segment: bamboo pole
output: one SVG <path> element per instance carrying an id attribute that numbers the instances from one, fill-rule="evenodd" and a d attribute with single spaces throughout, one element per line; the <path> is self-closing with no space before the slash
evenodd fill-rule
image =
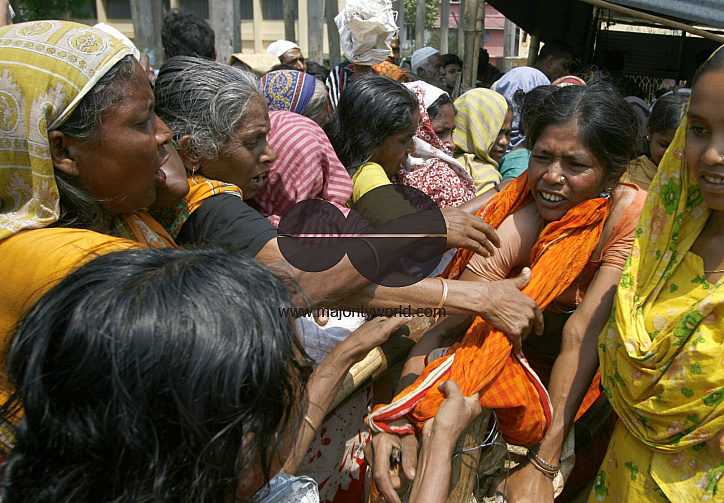
<path id="1" fill-rule="evenodd" d="M 476 39 L 479 41 L 476 36 L 477 19 L 479 7 L 481 0 L 467 0 L 466 4 L 464 20 L 465 30 L 465 39 L 464 43 L 466 48 L 463 59 L 463 73 L 462 84 L 463 88 L 469 88 L 474 86 L 477 73 L 477 60 L 475 60 L 476 53 L 475 48 Z"/>
<path id="2" fill-rule="evenodd" d="M 450 0 L 441 0 L 440 17 L 440 50 L 441 54 L 447 54 L 449 51 L 449 18 Z"/>
<path id="3" fill-rule="evenodd" d="M 477 470 L 483 453 L 483 449 L 476 449 L 471 451 L 460 454 L 452 460 L 450 487 L 448 494 L 447 503 L 469 503 L 475 487 Z M 455 453 L 478 447 L 485 437 L 487 426 L 492 413 L 491 409 L 483 409 L 482 413 L 466 430 L 457 442 Z"/>
<path id="4" fill-rule="evenodd" d="M 684 31 L 711 40 L 715 41 L 721 44 L 724 43 L 724 36 L 714 34 L 698 28 L 662 17 L 638 11 L 611 3 L 604 0 L 579 0 L 585 3 L 614 11 L 636 18 L 663 25 L 673 29 Z"/>
<path id="5" fill-rule="evenodd" d="M 327 23 L 329 64 L 330 69 L 334 67 L 341 62 L 340 36 L 334 19 L 338 14 L 338 4 L 337 0 L 326 0 L 325 12 Z"/>
<path id="6" fill-rule="evenodd" d="M 391 367 L 405 360 L 412 348 L 433 323 L 433 318 L 425 317 L 414 317 L 413 319 L 392 333 L 386 342 L 370 351 L 364 359 L 353 366 L 348 373 L 335 399 L 329 409 L 328 416 L 338 406 L 361 387 L 378 378 Z"/>
<path id="7" fill-rule="evenodd" d="M 458 29 L 457 27 L 458 41 L 457 54 L 460 59 L 464 61 L 465 35 L 465 13 L 467 8 L 466 4 L 467 0 L 460 0 L 460 6 L 458 14 Z"/>

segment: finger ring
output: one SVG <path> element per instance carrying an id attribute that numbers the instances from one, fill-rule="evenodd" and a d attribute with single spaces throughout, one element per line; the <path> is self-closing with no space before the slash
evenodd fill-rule
<path id="1" fill-rule="evenodd" d="M 398 448 L 394 447 L 393 447 L 391 452 L 390 459 L 390 465 L 400 464 L 401 462 L 401 452 Z"/>

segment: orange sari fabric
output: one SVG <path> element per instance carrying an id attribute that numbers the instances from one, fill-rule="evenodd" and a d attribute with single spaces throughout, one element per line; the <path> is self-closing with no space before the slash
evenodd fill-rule
<path id="1" fill-rule="evenodd" d="M 379 74 L 390 78 L 399 82 L 408 82 L 407 72 L 403 70 L 397 65 L 388 61 L 384 61 L 377 65 L 373 65 L 372 68 Z"/>
<path id="2" fill-rule="evenodd" d="M 438 381 L 455 380 L 465 397 L 480 391 L 481 407 L 496 410 L 501 430 L 507 442 L 524 446 L 535 445 L 543 438 L 549 426 L 552 412 L 547 392 L 522 355 L 514 355 L 510 341 L 504 334 L 477 317 L 461 342 L 451 346 L 447 355 L 432 362 L 413 385 L 404 390 L 390 406 L 377 406 L 388 412 L 377 417 L 372 413 L 372 422 L 387 423 L 406 415 L 419 429 L 430 419 L 434 417 L 444 397 L 437 387 Z M 610 199 L 596 198 L 584 202 L 571 209 L 562 220 L 552 222 L 545 227 L 531 253 L 532 279 L 522 292 L 535 300 L 542 310 L 566 289 L 579 275 L 598 243 L 611 207 Z M 492 226 L 497 228 L 505 218 L 534 200 L 525 172 L 498 194 L 478 213 Z M 474 253 L 462 249 L 456 255 L 443 275 L 451 279 L 459 277 Z M 452 364 L 423 394 L 418 391 L 422 383 L 451 357 L 455 357 Z M 380 428 L 386 431 L 396 431 L 387 425 Z"/>

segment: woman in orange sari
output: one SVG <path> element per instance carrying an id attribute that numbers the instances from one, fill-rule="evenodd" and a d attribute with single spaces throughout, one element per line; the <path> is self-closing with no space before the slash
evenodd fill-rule
<path id="1" fill-rule="evenodd" d="M 617 183 L 634 153 L 636 122 L 630 108 L 606 86 L 574 86 L 558 89 L 542 102 L 540 111 L 530 125 L 532 156 L 528 171 L 515 180 L 478 213 L 498 230 L 502 246 L 490 259 L 464 252 L 458 254 L 447 271 L 447 277 L 473 281 L 491 281 L 517 275 L 525 266 L 532 269 L 532 282 L 523 290 L 545 310 L 545 334 L 529 337 L 524 341 L 509 341 L 478 318 L 449 317 L 439 323 L 417 344 L 403 371 L 402 387 L 421 376 L 390 405 L 375 411 L 368 421 L 376 431 L 411 431 L 416 427 L 393 422 L 404 413 L 418 428 L 434 416 L 439 397 L 434 384 L 425 391 L 425 378 L 440 373 L 439 380 L 455 380 L 466 397 L 479 391 L 483 407 L 496 409 L 503 434 L 507 441 L 529 447 L 528 459 L 496 486 L 507 502 L 554 501 L 554 479 L 560 479 L 559 467 L 565 439 L 590 387 L 585 405 L 589 405 L 598 393 L 596 344 L 598 335 L 608 318 L 615 290 L 634 237 L 635 226 L 646 194 L 635 186 Z M 376 482 L 389 501 L 397 501 L 388 472 L 388 454 L 394 446 L 402 451 L 403 472 L 410 481 L 414 478 L 414 457 L 404 453 L 417 446 L 414 435 L 377 434 L 368 452 L 374 456 Z M 425 358 L 433 349 L 456 342 L 467 329 L 466 337 L 425 368 Z M 548 392 L 541 389 L 531 367 L 540 377 Z"/>

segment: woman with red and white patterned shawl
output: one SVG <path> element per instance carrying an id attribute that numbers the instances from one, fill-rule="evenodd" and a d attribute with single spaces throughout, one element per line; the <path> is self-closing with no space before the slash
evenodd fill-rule
<path id="1" fill-rule="evenodd" d="M 415 153 L 409 157 L 404 167 L 397 172 L 398 182 L 417 188 L 432 198 L 440 208 L 449 207 L 456 207 L 475 197 L 475 186 L 472 178 L 465 168 L 453 158 L 450 151 L 436 135 L 427 111 L 428 107 L 446 92 L 422 81 L 404 83 L 418 98 L 420 110 L 420 118 L 414 139 L 415 145 Z"/>

